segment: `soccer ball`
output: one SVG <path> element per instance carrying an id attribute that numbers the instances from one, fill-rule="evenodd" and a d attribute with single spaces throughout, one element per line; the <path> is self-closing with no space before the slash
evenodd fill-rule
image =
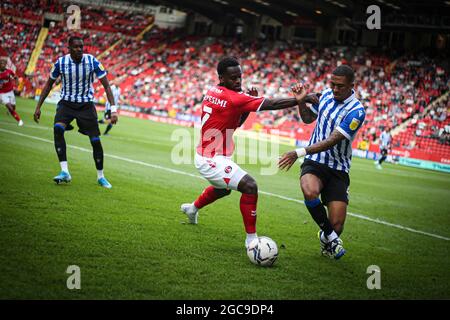
<path id="1" fill-rule="evenodd" d="M 247 249 L 247 254 L 251 262 L 257 265 L 267 267 L 272 266 L 277 259 L 278 255 L 278 248 L 276 243 L 270 237 L 261 236 L 251 241 Z"/>

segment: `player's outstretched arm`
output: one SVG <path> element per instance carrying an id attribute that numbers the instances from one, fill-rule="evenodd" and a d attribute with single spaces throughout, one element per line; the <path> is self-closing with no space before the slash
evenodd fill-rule
<path id="1" fill-rule="evenodd" d="M 296 87 L 296 92 L 294 93 L 295 97 L 296 98 L 289 98 L 269 99 L 265 99 L 260 109 L 261 110 L 277 110 L 284 109 L 292 107 L 296 105 L 301 101 L 303 102 L 307 95 L 307 91 L 306 91 L 308 87 L 303 85 L 303 84 L 298 83 L 292 88 Z"/>
<path id="2" fill-rule="evenodd" d="M 50 92 L 55 80 L 50 77 L 47 81 L 42 91 L 37 105 L 35 110 L 34 117 L 34 121 L 37 123 L 39 123 L 39 121 L 41 113 L 41 108 L 43 103 L 47 97 Z"/>
<path id="3" fill-rule="evenodd" d="M 114 97 L 108 80 L 106 76 L 103 77 L 99 79 L 104 88 L 109 102 L 111 106 L 111 122 L 112 124 L 116 124 L 118 120 L 117 107 L 115 103 Z"/>
<path id="4" fill-rule="evenodd" d="M 279 98 L 277 99 L 265 99 L 262 105 L 259 110 L 261 111 L 268 110 L 277 110 L 284 109 L 296 106 L 298 101 L 294 98 Z"/>
<path id="5" fill-rule="evenodd" d="M 328 138 L 305 148 L 300 148 L 293 151 L 287 152 L 280 158 L 278 165 L 281 170 L 286 169 L 287 172 L 298 158 L 305 156 L 307 154 L 315 154 L 330 149 L 342 140 L 347 139 L 342 133 L 335 129 Z"/>

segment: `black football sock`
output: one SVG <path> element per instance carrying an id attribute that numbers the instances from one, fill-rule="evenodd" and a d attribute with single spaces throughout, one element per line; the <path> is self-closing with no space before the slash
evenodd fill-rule
<path id="1" fill-rule="evenodd" d="M 66 144 L 64 136 L 65 129 L 64 126 L 57 123 L 57 124 L 54 125 L 54 142 L 55 148 L 58 158 L 60 162 L 65 161 L 67 161 L 66 150 Z"/>
<path id="2" fill-rule="evenodd" d="M 313 200 L 306 200 L 304 201 L 306 206 L 312 217 L 317 224 L 324 232 L 327 237 L 329 235 L 334 231 L 328 218 L 326 210 L 319 198 L 317 198 Z"/>
<path id="3" fill-rule="evenodd" d="M 110 122 L 107 126 L 107 127 L 104 133 L 105 135 L 109 133 L 108 132 L 112 129 L 113 126 Z"/>
<path id="4" fill-rule="evenodd" d="M 97 170 L 103 170 L 103 161 L 104 157 L 102 145 L 101 144 L 100 137 L 96 136 L 94 137 L 90 137 L 91 144 L 93 148 L 93 156 Z"/>

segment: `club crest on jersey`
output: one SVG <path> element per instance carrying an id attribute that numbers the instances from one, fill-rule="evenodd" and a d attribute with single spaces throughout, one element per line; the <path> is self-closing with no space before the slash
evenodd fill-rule
<path id="1" fill-rule="evenodd" d="M 355 130 L 357 129 L 359 124 L 360 124 L 360 121 L 358 119 L 354 118 L 351 122 L 349 128 L 354 131 Z"/>
<path id="2" fill-rule="evenodd" d="M 226 174 L 227 173 L 228 174 L 232 171 L 232 167 L 231 166 L 227 166 L 224 170 Z"/>

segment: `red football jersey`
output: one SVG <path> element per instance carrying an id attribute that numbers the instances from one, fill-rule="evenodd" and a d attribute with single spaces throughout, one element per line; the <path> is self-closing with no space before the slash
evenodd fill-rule
<path id="1" fill-rule="evenodd" d="M 213 86 L 208 91 L 204 97 L 202 104 L 202 116 L 201 139 L 197 149 L 197 153 L 205 157 L 211 157 L 218 155 L 231 156 L 234 150 L 233 133 L 239 125 L 242 114 L 248 112 L 254 112 L 259 110 L 265 98 L 251 96 L 243 92 L 237 92 L 226 88 L 222 86 Z"/>
<path id="2" fill-rule="evenodd" d="M 4 70 L 6 71 L 0 72 L 0 93 L 6 93 L 14 90 L 14 77 L 15 75 L 13 71 L 9 69 Z"/>

